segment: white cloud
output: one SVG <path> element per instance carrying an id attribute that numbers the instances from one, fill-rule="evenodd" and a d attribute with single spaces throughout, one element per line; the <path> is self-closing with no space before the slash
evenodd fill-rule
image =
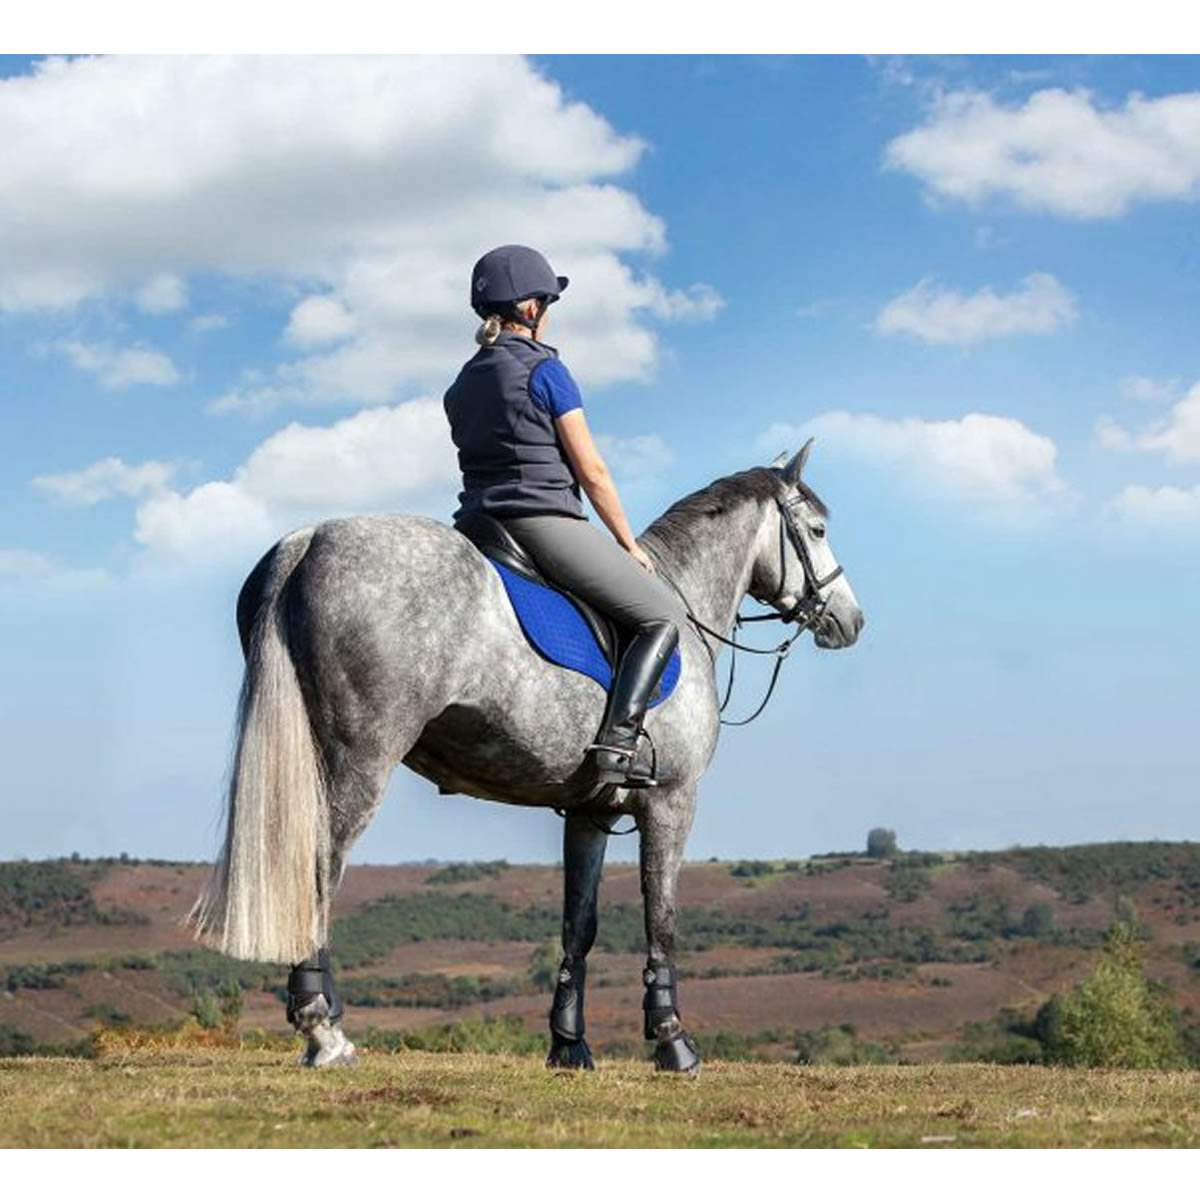
<path id="1" fill-rule="evenodd" d="M 202 314 L 191 319 L 189 326 L 194 332 L 203 333 L 228 327 L 229 319 L 220 314 Z"/>
<path id="2" fill-rule="evenodd" d="M 1076 319 L 1077 311 L 1074 296 L 1052 275 L 1038 272 L 1028 275 L 1020 288 L 1006 295 L 998 294 L 988 286 L 968 296 L 943 287 L 927 279 L 887 304 L 876 319 L 875 328 L 878 332 L 909 334 L 931 344 L 970 344 L 984 339 L 1023 334 L 1044 334 L 1051 333 Z"/>
<path id="3" fill-rule="evenodd" d="M 292 311 L 284 336 L 286 341 L 299 346 L 309 346 L 332 341 L 342 340 L 354 331 L 354 319 L 341 303 L 326 296 L 310 296 L 301 301 Z"/>
<path id="4" fill-rule="evenodd" d="M 394 403 L 400 390 L 441 386 L 473 349 L 467 282 L 472 262 L 490 246 L 513 241 L 536 244 L 573 283 L 554 325 L 567 361 L 585 386 L 649 376 L 658 358 L 658 343 L 645 318 L 704 319 L 715 314 L 720 299 L 702 283 L 674 290 L 653 277 L 636 278 L 620 257 L 628 253 L 659 254 L 667 248 L 664 223 L 613 181 L 636 165 L 645 148 L 516 57 L 113 57 L 45 61 L 32 76 L 10 78 L 0 90 L 0 126 L 5 132 L 5 187 L 0 192 L 0 310 L 69 305 L 93 296 L 143 296 L 148 278 L 235 275 L 280 281 L 297 295 L 287 338 L 311 354 L 255 390 L 273 385 L 312 401 Z M 218 408 L 238 407 L 242 386 L 222 396 Z"/>
<path id="5" fill-rule="evenodd" d="M 217 415 L 229 412 L 242 411 L 259 417 L 286 405 L 304 403 L 309 399 L 308 393 L 303 387 L 283 382 L 285 368 L 281 367 L 273 378 L 281 382 L 269 382 L 262 372 L 256 369 L 245 370 L 239 383 L 210 402 L 205 411 Z"/>
<path id="6" fill-rule="evenodd" d="M 1101 416 L 1097 421 L 1095 431 L 1097 444 L 1104 449 L 1116 452 L 1125 452 L 1135 449 L 1134 441 L 1130 434 L 1107 416 Z"/>
<path id="7" fill-rule="evenodd" d="M 34 577 L 46 575 L 54 569 L 54 564 L 51 559 L 39 553 L 21 549 L 0 549 L 0 577 Z"/>
<path id="8" fill-rule="evenodd" d="M 667 292 L 656 280 L 650 284 L 651 296 L 649 307 L 654 314 L 665 320 L 711 320 L 724 305 L 724 301 L 714 289 L 704 284 L 694 285 L 685 291 Z"/>
<path id="9" fill-rule="evenodd" d="M 674 454 L 664 440 L 657 434 L 620 437 L 598 433 L 596 437 L 597 445 L 612 473 L 620 480 L 634 482 L 646 479 L 656 479 L 669 469 L 675 460 Z"/>
<path id="10" fill-rule="evenodd" d="M 120 458 L 110 457 L 75 472 L 37 476 L 32 481 L 34 486 L 69 505 L 91 505 L 115 495 L 134 497 L 164 489 L 174 470 L 174 464 L 152 461 L 136 465 L 127 465 Z"/>
<path id="11" fill-rule="evenodd" d="M 135 295 L 135 304 L 144 312 L 155 314 L 174 312 L 187 306 L 187 292 L 185 282 L 176 275 L 160 274 L 150 279 L 138 289 Z"/>
<path id="12" fill-rule="evenodd" d="M 1182 465 L 1200 462 L 1200 382 L 1196 382 L 1184 397 L 1172 406 L 1168 416 L 1151 423 L 1139 433 L 1131 433 L 1108 418 L 1102 416 L 1097 427 L 1098 441 L 1104 448 L 1121 451 L 1136 450 L 1161 453 L 1169 464 Z"/>
<path id="13" fill-rule="evenodd" d="M 70 568 L 43 554 L 25 549 L 0 548 L 0 586 L 13 588 L 28 584 L 75 587 L 87 587 L 110 582 L 110 577 L 102 570 L 91 568 Z"/>
<path id="14" fill-rule="evenodd" d="M 1007 509 L 1027 512 L 1049 501 L 1069 500 L 1069 492 L 1056 469 L 1057 447 L 1053 440 L 1030 430 L 1016 419 L 972 412 L 958 420 L 928 421 L 918 418 L 888 419 L 869 414 L 829 411 L 798 427 L 780 424 L 771 427 L 760 440 L 763 449 L 772 453 L 782 445 L 798 445 L 811 436 L 830 442 L 844 452 L 902 473 L 910 487 L 956 498 L 996 515 Z"/>
<path id="15" fill-rule="evenodd" d="M 1121 394 L 1130 399 L 1148 403 L 1161 403 L 1171 398 L 1178 391 L 1178 381 L 1174 379 L 1168 380 L 1161 380 L 1143 376 L 1127 376 L 1121 380 Z"/>
<path id="16" fill-rule="evenodd" d="M 935 196 L 977 205 L 992 196 L 1009 197 L 1022 208 L 1080 219 L 1115 218 L 1139 201 L 1195 199 L 1200 181 L 1200 92 L 1179 93 L 1152 100 L 1133 93 L 1120 108 L 1103 108 L 1088 92 L 1047 89 L 1035 93 L 1020 107 L 1009 107 L 980 92 L 954 90 L 937 98 L 926 124 L 889 142 L 884 159 L 886 167 L 907 171 L 923 180 Z"/>
<path id="17" fill-rule="evenodd" d="M 1110 512 L 1131 524 L 1162 529 L 1179 529 L 1200 528 L 1200 485 L 1184 488 L 1172 486 L 1154 487 L 1131 485 L 1124 488 L 1109 504 Z"/>
<path id="18" fill-rule="evenodd" d="M 215 558 L 262 548 L 294 526 L 334 516 L 384 510 L 428 513 L 447 517 L 452 510 L 459 483 L 457 463 L 440 400 L 420 399 L 392 407 L 369 408 L 325 428 L 293 423 L 264 440 L 228 480 L 209 481 L 189 491 L 164 490 L 151 495 L 137 510 L 135 538 L 155 554 L 176 558 Z"/>
<path id="19" fill-rule="evenodd" d="M 144 346 L 138 346 L 121 349 L 102 343 L 86 343 L 75 340 L 63 340 L 55 343 L 55 348 L 81 370 L 96 376 L 104 388 L 118 389 L 135 385 L 169 386 L 179 382 L 180 375 L 170 358 L 165 354 Z"/>
<path id="20" fill-rule="evenodd" d="M 978 228 L 975 233 L 974 244 L 980 250 L 990 250 L 999 248 L 1009 244 L 1010 238 L 1000 234 L 992 227 L 986 225 Z"/>

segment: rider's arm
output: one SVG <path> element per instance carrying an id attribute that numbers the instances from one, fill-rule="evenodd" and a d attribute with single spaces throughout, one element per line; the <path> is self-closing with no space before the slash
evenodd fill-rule
<path id="1" fill-rule="evenodd" d="M 581 407 L 567 413 L 556 421 L 556 426 L 575 477 L 588 497 L 600 518 L 623 548 L 633 553 L 637 545 L 608 468 L 595 444 Z"/>
<path id="2" fill-rule="evenodd" d="M 595 444 L 582 409 L 582 400 L 577 385 L 562 361 L 555 358 L 539 364 L 530 377 L 530 396 L 535 404 L 551 415 L 573 474 L 603 522 L 621 546 L 648 570 L 653 571 L 653 565 L 634 538 L 610 473 Z"/>

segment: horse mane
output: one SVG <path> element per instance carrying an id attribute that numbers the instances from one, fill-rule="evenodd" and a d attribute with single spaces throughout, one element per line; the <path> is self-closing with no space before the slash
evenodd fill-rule
<path id="1" fill-rule="evenodd" d="M 647 528 L 642 537 L 652 539 L 656 547 L 668 547 L 691 535 L 697 524 L 723 514 L 748 501 L 782 500 L 786 489 L 778 472 L 768 467 L 756 467 L 717 480 L 676 502 Z M 827 506 L 802 480 L 795 484 L 801 495 L 824 517 L 828 516 Z"/>

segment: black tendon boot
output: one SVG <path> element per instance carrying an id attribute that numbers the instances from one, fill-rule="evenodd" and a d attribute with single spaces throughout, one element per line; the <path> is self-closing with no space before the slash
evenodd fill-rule
<path id="1" fill-rule="evenodd" d="M 287 983 L 287 1020 L 295 1026 L 300 1012 L 319 996 L 323 996 L 326 1003 L 326 1011 L 323 1015 L 333 1022 L 340 1021 L 345 1008 L 335 988 L 328 951 L 323 948 L 302 962 L 292 966 Z"/>
<path id="2" fill-rule="evenodd" d="M 597 783 L 629 788 L 652 787 L 657 783 L 652 763 L 638 753 L 638 744 L 648 703 L 678 642 L 678 631 L 672 622 L 660 620 L 639 626 L 620 659 L 612 686 L 604 719 L 595 741 L 588 749 L 588 760 L 594 768 Z"/>

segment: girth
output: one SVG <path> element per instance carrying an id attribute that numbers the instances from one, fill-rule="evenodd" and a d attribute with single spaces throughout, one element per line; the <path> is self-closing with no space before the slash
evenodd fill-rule
<path id="1" fill-rule="evenodd" d="M 500 564 L 531 582 L 550 589 L 566 597 L 579 613 L 594 635 L 611 668 L 615 671 L 621 647 L 620 636 L 616 625 L 606 616 L 575 595 L 546 578 L 526 552 L 499 520 L 485 513 L 477 512 L 462 515 L 455 523 L 454 528 L 471 542 L 485 557 Z"/>

